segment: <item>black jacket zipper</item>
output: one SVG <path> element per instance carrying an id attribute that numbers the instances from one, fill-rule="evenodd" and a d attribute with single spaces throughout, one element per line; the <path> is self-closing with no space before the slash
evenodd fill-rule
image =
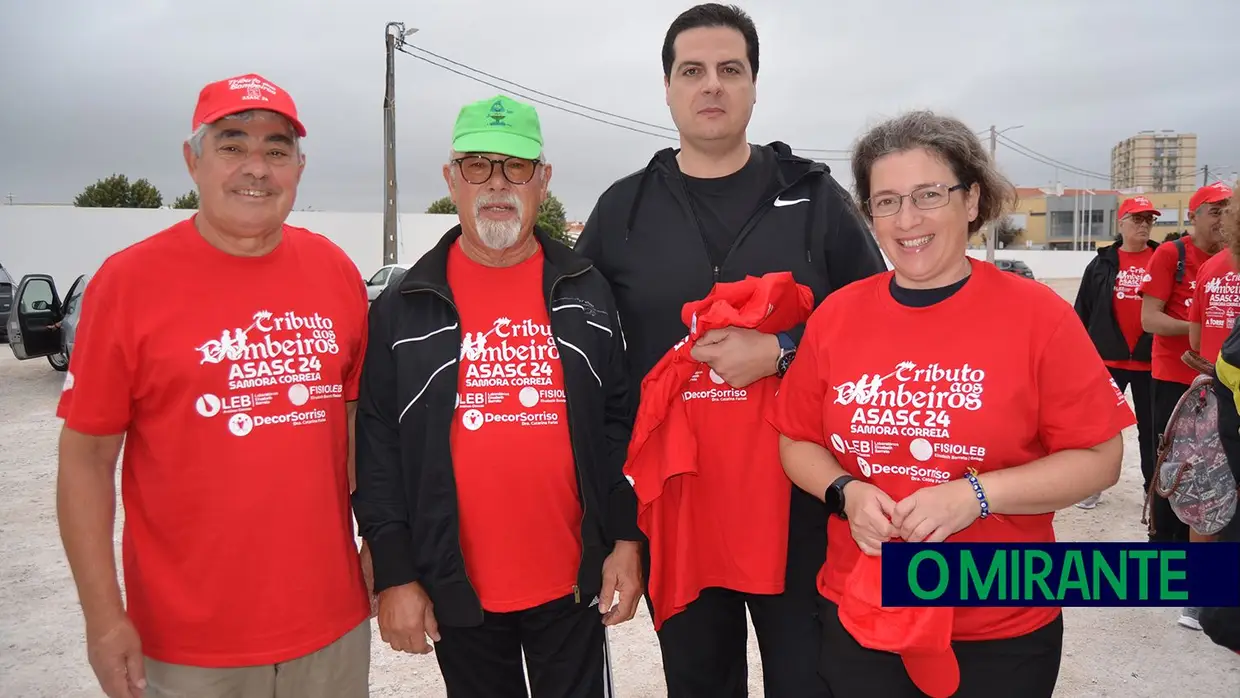
<path id="1" fill-rule="evenodd" d="M 718 283 L 721 278 L 721 271 L 736 250 L 765 214 L 766 209 L 773 201 L 798 184 L 813 172 L 804 172 L 791 182 L 779 187 L 774 193 L 763 199 L 751 214 L 734 239 L 723 259 L 716 263 L 712 256 L 710 244 L 701 226 L 683 175 L 677 170 L 672 175 L 676 181 L 686 209 L 702 243 L 712 270 L 712 283 Z"/>
<path id="2" fill-rule="evenodd" d="M 588 504 L 581 471 L 580 462 L 576 447 L 576 440 L 573 433 L 573 425 L 572 402 L 569 396 L 570 392 L 566 383 L 565 388 L 565 411 L 569 433 L 570 449 L 574 463 L 574 472 L 577 482 L 579 500 L 582 510 L 579 528 L 581 539 L 579 554 L 578 576 L 583 567 L 585 550 L 588 543 L 585 528 Z M 552 283 L 547 300 L 548 320 L 552 323 L 554 301 L 556 288 L 561 281 L 567 278 L 574 278 L 587 272 L 593 267 L 588 267 L 570 275 L 560 274 Z M 574 604 L 581 604 L 581 599 L 579 581 L 575 579 L 573 586 Z M 553 326 L 552 330 L 558 344 L 559 338 Z M 563 371 L 563 352 L 561 352 L 561 371 Z"/>
<path id="3" fill-rule="evenodd" d="M 485 610 L 482 605 L 475 586 L 469 576 L 461 542 L 460 519 L 459 507 L 454 501 L 453 506 L 457 509 L 454 517 L 456 524 L 456 542 L 461 562 L 461 571 L 474 594 L 478 613 L 485 614 Z M 428 292 L 434 294 L 442 300 L 452 309 L 458 329 L 458 336 L 461 321 L 459 310 L 453 301 L 436 289 L 428 288 L 417 288 L 410 292 Z M 452 414 L 452 420 L 456 419 L 455 407 Z M 451 447 L 449 443 L 449 460 L 451 460 Z M 454 491 L 456 486 L 454 475 L 453 480 Z M 459 357 L 457 371 L 459 376 Z M 458 389 L 454 386 L 454 391 Z"/>

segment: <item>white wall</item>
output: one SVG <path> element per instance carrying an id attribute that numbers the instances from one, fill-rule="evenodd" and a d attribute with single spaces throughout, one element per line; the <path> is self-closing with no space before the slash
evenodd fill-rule
<path id="1" fill-rule="evenodd" d="M 63 293 L 79 274 L 93 274 L 106 257 L 189 216 L 193 212 L 180 210 L 80 208 L 69 206 L 0 206 L 0 262 L 16 280 L 26 273 L 51 273 Z M 382 213 L 292 212 L 288 223 L 320 232 L 333 240 L 350 256 L 366 278 L 382 265 Z M 457 221 L 455 215 L 400 214 L 397 261 L 411 264 L 427 250 Z M 1008 249 L 996 251 L 996 258 L 1024 260 L 1038 279 L 1079 278 L 1095 252 Z M 985 249 L 969 249 L 969 256 L 985 260 Z"/>
<path id="2" fill-rule="evenodd" d="M 1004 249 L 995 251 L 995 260 L 1010 259 L 1024 261 L 1039 280 L 1058 279 L 1077 279 L 1081 277 L 1086 266 L 1097 255 L 1096 251 L 1070 251 Z M 968 249 L 969 256 L 982 260 L 986 260 L 986 249 Z"/>
<path id="3" fill-rule="evenodd" d="M 79 274 L 92 274 L 109 255 L 191 216 L 193 211 L 162 209 L 131 209 L 81 208 L 70 206 L 0 206 L 0 263 L 16 281 L 27 273 L 51 273 L 62 294 Z M 329 237 L 351 257 L 364 277 L 368 277 L 383 264 L 383 216 L 375 213 L 293 212 L 288 219 L 289 224 L 304 227 Z M 455 215 L 401 214 L 398 227 L 398 263 L 413 263 L 458 221 Z"/>

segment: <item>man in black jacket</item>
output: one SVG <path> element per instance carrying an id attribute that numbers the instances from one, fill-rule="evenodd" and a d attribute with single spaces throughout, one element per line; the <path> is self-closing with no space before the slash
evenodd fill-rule
<path id="1" fill-rule="evenodd" d="M 684 303 L 704 298 L 715 283 L 787 270 L 820 301 L 832 290 L 886 269 L 880 251 L 849 198 L 824 165 L 796 156 L 786 144 L 750 145 L 745 134 L 754 103 L 758 65 L 758 37 L 752 20 L 737 8 L 710 4 L 688 9 L 671 24 L 663 45 L 663 63 L 668 104 L 680 134 L 680 148 L 660 150 L 644 169 L 614 183 L 597 202 L 575 248 L 593 261 L 611 283 L 626 329 L 630 387 L 636 392 L 645 374 L 688 330 L 679 316 Z M 820 661 L 815 578 L 825 559 L 826 514 L 822 501 L 793 488 L 790 512 L 763 511 L 761 501 L 746 512 L 720 513 L 721 520 L 741 521 L 754 516 L 789 515 L 790 539 L 769 543 L 788 546 L 785 592 L 778 595 L 745 594 L 719 587 L 705 589 L 685 610 L 669 618 L 659 633 L 669 698 L 747 696 L 746 606 L 750 612 L 759 638 L 767 697 L 813 698 L 830 694 L 815 670 Z M 782 374 L 793 359 L 802 328 L 779 336 L 733 328 L 708 334 L 698 341 L 693 355 L 733 388 L 742 388 L 766 376 Z"/>
<path id="2" fill-rule="evenodd" d="M 452 158 L 443 171 L 461 222 L 373 303 L 358 403 L 355 514 L 372 554 L 381 638 L 399 652 L 427 653 L 430 635 L 449 695 L 467 698 L 525 694 L 524 656 L 534 697 L 612 696 L 604 627 L 631 619 L 643 590 L 635 496 L 622 471 L 633 419 L 621 330 L 608 284 L 593 265 L 533 226 L 546 193 L 552 168 L 541 160 L 542 138 L 535 109 L 502 95 L 463 107 L 456 123 Z"/>
<path id="3" fill-rule="evenodd" d="M 1145 490 L 1149 487 L 1155 460 L 1151 363 L 1152 334 L 1144 330 L 1141 323 L 1142 302 L 1139 291 L 1158 243 L 1150 239 L 1150 231 L 1159 212 L 1145 196 L 1136 196 L 1123 201 L 1118 212 L 1119 239 L 1113 244 L 1100 248 L 1083 273 L 1075 301 L 1075 309 L 1121 393 L 1131 387 L 1138 428 L 1138 443 Z M 1093 509 L 1101 496 L 1098 492 L 1076 505 L 1083 509 Z"/>

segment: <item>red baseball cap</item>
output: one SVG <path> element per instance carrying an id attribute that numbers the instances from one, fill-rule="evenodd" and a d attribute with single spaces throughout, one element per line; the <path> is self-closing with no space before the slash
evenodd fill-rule
<path id="1" fill-rule="evenodd" d="M 300 137 L 306 137 L 306 130 L 298 118 L 295 103 L 288 93 L 258 74 L 246 74 L 211 83 L 202 88 L 194 113 L 191 131 L 195 131 L 204 123 L 212 123 L 223 117 L 254 109 L 268 110 L 286 117 L 292 124 Z"/>
<path id="2" fill-rule="evenodd" d="M 1122 202 L 1119 208 L 1118 214 L 1118 218 L 1122 219 L 1127 215 L 1146 212 L 1151 212 L 1158 216 L 1162 215 L 1160 211 L 1153 206 L 1149 199 L 1143 196 L 1135 196 Z"/>
<path id="3" fill-rule="evenodd" d="M 960 682 L 959 666 L 951 644 L 955 609 L 948 607 L 885 608 L 882 604 L 882 582 L 881 557 L 862 554 L 848 577 L 839 608 L 839 617 L 842 624 L 858 643 L 869 649 L 899 654 L 910 678 L 921 691 L 932 698 L 949 698 L 958 690 Z"/>
<path id="4" fill-rule="evenodd" d="M 1189 201 L 1189 210 L 1194 213 L 1200 206 L 1208 204 L 1216 203 L 1230 199 L 1233 193 L 1232 189 L 1222 182 L 1216 182 L 1216 183 L 1204 186 L 1198 189 Z"/>

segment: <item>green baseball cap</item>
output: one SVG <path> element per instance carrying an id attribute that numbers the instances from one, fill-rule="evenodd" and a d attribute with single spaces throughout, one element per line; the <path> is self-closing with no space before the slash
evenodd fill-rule
<path id="1" fill-rule="evenodd" d="M 498 95 L 492 98 L 468 104 L 461 108 L 454 127 L 452 148 L 459 153 L 493 153 L 529 159 L 537 159 L 542 151 L 542 138 L 539 118 L 533 106 L 515 100 L 504 95 Z"/>

